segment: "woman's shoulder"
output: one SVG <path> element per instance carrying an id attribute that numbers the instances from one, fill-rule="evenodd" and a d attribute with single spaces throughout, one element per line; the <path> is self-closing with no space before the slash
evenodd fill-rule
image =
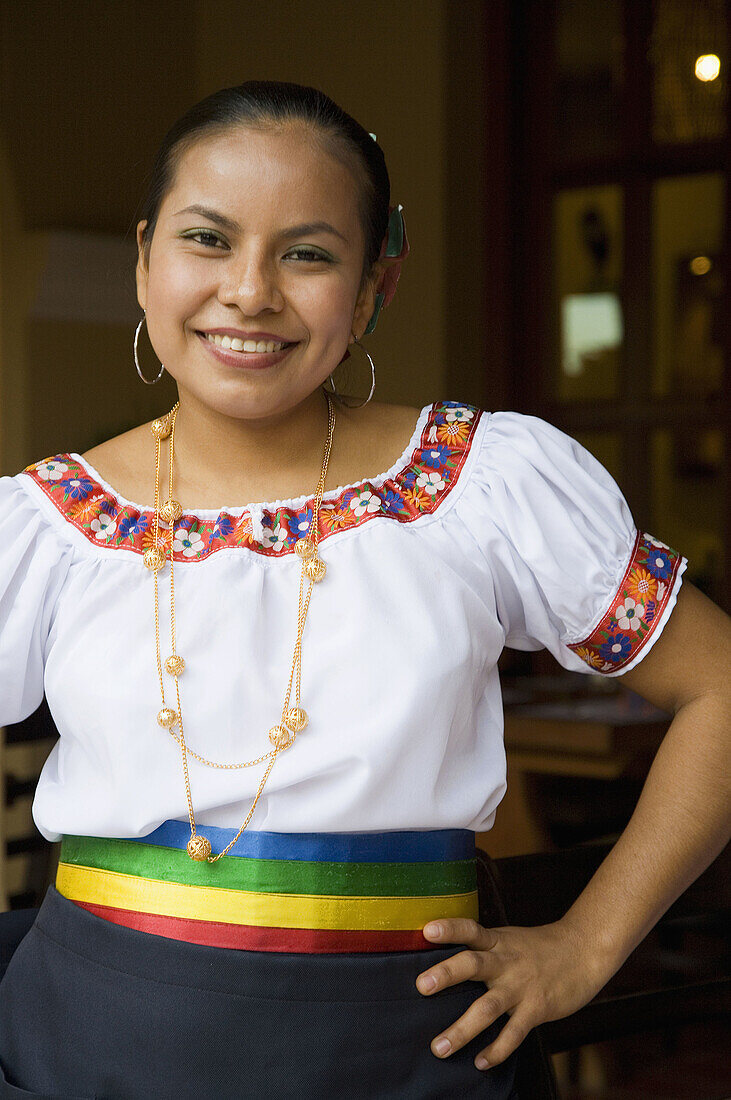
<path id="1" fill-rule="evenodd" d="M 150 421 L 126 431 L 101 442 L 84 451 L 79 453 L 82 458 L 93 464 L 97 462 L 113 461 L 122 464 L 128 464 L 132 454 L 136 454 L 149 439 L 144 436 L 151 437 L 149 427 Z"/>
<path id="2" fill-rule="evenodd" d="M 348 420 L 348 428 L 352 433 L 352 444 L 362 450 L 357 461 L 363 470 L 384 470 L 390 468 L 395 460 L 412 438 L 423 408 L 409 405 L 372 402 L 360 409 L 339 411 L 339 415 L 344 415 Z M 356 476 L 345 480 L 356 481 Z"/>
<path id="3" fill-rule="evenodd" d="M 102 480 L 116 489 L 129 500 L 145 500 L 149 485 L 149 471 L 155 460 L 155 440 L 150 429 L 150 420 L 110 438 L 78 454 L 85 465 L 99 474 Z"/>
<path id="4" fill-rule="evenodd" d="M 99 512 L 110 511 L 109 505 L 117 503 L 115 490 L 110 487 L 120 482 L 128 489 L 135 490 L 136 485 L 132 478 L 135 467 L 134 455 L 141 447 L 145 429 L 151 437 L 148 425 L 141 425 L 97 445 L 84 452 L 60 452 L 32 463 L 14 476 L 0 479 L 0 512 L 13 511 L 17 517 L 34 514 L 64 543 L 71 547 L 85 547 L 91 524 L 93 540 L 100 526 Z M 105 484 L 107 475 L 111 478 L 111 485 Z M 154 442 L 151 455 L 154 462 Z"/>

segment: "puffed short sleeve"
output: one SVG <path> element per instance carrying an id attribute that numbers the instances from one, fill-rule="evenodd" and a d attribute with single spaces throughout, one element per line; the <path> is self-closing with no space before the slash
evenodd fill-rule
<path id="1" fill-rule="evenodd" d="M 72 552 L 22 485 L 23 475 L 0 477 L 0 726 L 22 721 L 36 710 L 42 701 L 46 642 L 51 625 L 55 601 L 68 573 Z"/>
<path id="2" fill-rule="evenodd" d="M 603 465 L 576 440 L 540 418 L 513 412 L 496 412 L 488 416 L 469 488 L 460 499 L 458 509 L 488 567 L 506 646 L 520 650 L 548 649 L 563 668 L 619 676 L 643 659 L 661 633 L 674 606 L 687 559 L 648 533 L 638 531 L 622 491 Z"/>

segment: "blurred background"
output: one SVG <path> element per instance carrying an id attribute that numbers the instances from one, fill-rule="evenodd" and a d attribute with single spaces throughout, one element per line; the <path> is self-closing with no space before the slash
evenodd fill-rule
<path id="1" fill-rule="evenodd" d="M 391 175 L 393 203 L 402 202 L 411 248 L 395 300 L 367 344 L 377 364 L 378 400 L 418 406 L 443 398 L 539 415 L 574 436 L 600 459 L 624 491 L 638 525 L 679 550 L 690 560 L 686 578 L 729 611 L 729 448 L 729 138 L 728 61 L 729 6 L 725 0 L 321 0 L 310 1 L 6 0 L 0 7 L 0 475 L 64 450 L 79 452 L 167 410 L 176 398 L 169 375 L 153 390 L 139 383 L 131 353 L 140 310 L 134 289 L 135 225 L 155 150 L 168 127 L 191 104 L 216 89 L 248 79 L 280 79 L 318 86 L 379 137 Z M 509 787 L 493 829 L 477 839 L 497 865 L 515 923 L 541 923 L 560 915 L 627 822 L 669 719 L 612 679 L 563 672 L 548 654 L 505 651 L 502 657 Z M 584 1015 L 545 1033 L 562 1097 L 731 1097 L 728 1039 L 728 860 L 724 854 L 670 911 Z M 30 814 L 36 778 L 57 736 L 45 704 L 28 721 L 0 732 L 0 909 L 38 906 L 54 874 L 59 849 L 39 836 Z M 146 341 L 142 353 L 149 377 L 156 363 Z"/>

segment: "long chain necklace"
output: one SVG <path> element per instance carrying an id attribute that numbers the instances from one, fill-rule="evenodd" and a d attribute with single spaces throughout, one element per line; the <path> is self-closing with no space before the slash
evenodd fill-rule
<path id="1" fill-rule="evenodd" d="M 175 499 L 173 482 L 175 421 L 179 407 L 178 401 L 167 415 L 156 420 L 150 426 L 156 441 L 154 543 L 143 554 L 144 565 L 153 573 L 157 667 L 163 705 L 157 715 L 158 724 L 167 730 L 180 746 L 191 828 L 187 851 L 192 860 L 215 862 L 229 851 L 249 823 L 263 788 L 279 753 L 293 744 L 298 733 L 308 725 L 308 715 L 300 705 L 302 637 L 313 586 L 325 576 L 326 565 L 318 556 L 318 515 L 325 484 L 335 425 L 335 406 L 328 391 L 324 390 L 328 407 L 328 427 L 321 472 L 315 493 L 312 519 L 306 536 L 298 540 L 294 548 L 303 565 L 300 580 L 297 631 L 292 667 L 279 723 L 270 729 L 268 735 L 274 749 L 250 761 L 236 764 L 225 764 L 213 762 L 189 749 L 185 741 L 180 700 L 179 679 L 185 669 L 185 661 L 176 651 L 174 576 L 174 523 L 184 515 L 181 503 Z M 222 852 L 213 856 L 210 841 L 196 830 L 191 794 L 187 760 L 188 754 L 211 768 L 234 769 L 249 767 L 270 759 L 249 812 L 239 831 Z M 165 671 L 175 680 L 177 710 L 166 705 L 160 642 L 158 573 L 164 568 L 168 554 L 170 567 L 171 652 L 164 662 Z M 170 436 L 168 498 L 160 508 L 161 440 Z M 294 706 L 289 705 L 294 680 L 296 685 Z M 169 526 L 161 539 L 160 518 Z M 310 582 L 305 595 L 305 576 Z M 179 735 L 173 730 L 177 724 Z"/>

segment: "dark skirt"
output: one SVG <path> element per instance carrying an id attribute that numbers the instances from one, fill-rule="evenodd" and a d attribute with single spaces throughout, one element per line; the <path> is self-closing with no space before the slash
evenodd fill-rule
<path id="1" fill-rule="evenodd" d="M 428 967 L 463 950 L 459 943 L 432 950 L 326 954 L 267 952 L 200 945 L 140 931 L 107 921 L 73 903 L 50 885 L 33 924 L 13 954 L 0 986 L 0 1096 L 119 1100 L 230 1100 L 295 1097 L 301 1100 L 375 1100 L 451 1100 L 478 1096 L 486 1100 L 511 1100 L 516 1056 L 483 1072 L 474 1067 L 474 1059 L 509 1019 L 504 1015 L 457 1052 L 442 1060 L 431 1052 L 430 1043 L 486 991 L 483 982 L 464 982 L 427 997 L 416 989 L 415 978 Z"/>

